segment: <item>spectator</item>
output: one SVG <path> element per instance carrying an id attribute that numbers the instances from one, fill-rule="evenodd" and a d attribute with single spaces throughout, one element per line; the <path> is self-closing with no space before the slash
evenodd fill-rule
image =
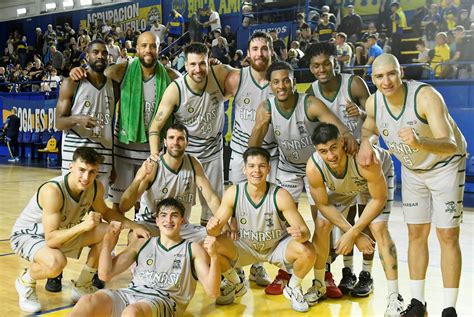
<path id="1" fill-rule="evenodd" d="M 456 4 L 454 0 L 446 0 L 446 6 L 442 12 L 442 14 L 444 25 L 443 30 L 447 31 L 452 30 L 456 27 L 456 22 L 460 13 L 458 5 Z"/>
<path id="2" fill-rule="evenodd" d="M 27 43 L 27 38 L 26 36 L 22 36 L 21 40 L 17 43 L 17 48 L 16 46 L 17 53 L 19 60 L 20 65 L 23 67 L 27 66 L 26 65 L 27 51 L 28 44 Z"/>
<path id="3" fill-rule="evenodd" d="M 391 23 L 391 0 L 381 0 L 379 8 L 379 14 L 377 18 L 376 29 L 380 31 L 381 33 L 385 28 L 388 32 L 390 31 Z"/>
<path id="4" fill-rule="evenodd" d="M 280 60 L 285 61 L 287 58 L 287 47 L 284 41 L 278 38 L 277 32 L 275 28 L 269 31 L 273 41 L 273 46 L 274 52 L 278 58 Z"/>
<path id="5" fill-rule="evenodd" d="M 411 25 L 413 33 L 413 36 L 418 37 L 422 36 L 423 34 L 422 26 L 422 22 L 424 18 L 429 12 L 429 11 L 426 6 L 422 6 L 418 8 L 417 8 L 414 15 L 412 16 L 411 21 Z"/>
<path id="6" fill-rule="evenodd" d="M 30 71 L 29 75 L 32 81 L 37 82 L 33 84 L 32 85 L 32 90 L 33 92 L 40 91 L 40 84 L 39 82 L 41 81 L 44 74 L 44 69 L 42 66 L 41 61 L 37 59 L 38 60 L 35 60 L 34 64 Z"/>
<path id="7" fill-rule="evenodd" d="M 312 35 L 310 26 L 306 23 L 304 23 L 301 27 L 299 31 L 297 31 L 297 36 L 296 40 L 300 43 L 300 50 L 305 51 L 307 47 L 308 47 L 312 40 Z"/>
<path id="8" fill-rule="evenodd" d="M 364 74 L 363 79 L 366 75 L 371 76 L 372 71 L 371 66 L 375 59 L 377 57 L 383 53 L 383 51 L 381 47 L 377 44 L 377 38 L 375 35 L 371 35 L 367 38 L 367 42 L 368 58 L 366 64 L 366 66 L 370 66 L 369 68 L 365 68 L 364 70 Z"/>
<path id="9" fill-rule="evenodd" d="M 80 66 L 80 58 L 82 54 L 82 51 L 79 50 L 77 44 L 73 43 L 71 45 L 71 58 L 70 56 L 71 65 L 72 69 L 74 67 Z"/>
<path id="10" fill-rule="evenodd" d="M 391 6 L 392 16 L 391 14 L 392 24 L 392 28 L 391 30 L 392 34 L 391 38 L 392 42 L 392 54 L 396 56 L 399 60 L 401 57 L 401 42 L 403 35 L 404 30 L 407 26 L 407 22 L 405 14 L 398 2 L 392 2 Z"/>
<path id="11" fill-rule="evenodd" d="M 134 58 L 136 54 L 137 51 L 136 50 L 132 45 L 132 42 L 130 41 L 126 41 L 125 44 L 125 48 L 127 49 L 127 53 L 129 57 Z"/>
<path id="12" fill-rule="evenodd" d="M 303 13 L 298 13 L 296 17 L 297 26 L 297 30 L 300 31 L 303 24 L 306 24 L 305 19 L 305 14 Z"/>
<path id="13" fill-rule="evenodd" d="M 21 83 L 20 91 L 23 92 L 31 92 L 31 84 L 29 83 L 31 79 L 30 80 L 29 74 L 29 70 L 25 68 L 21 72 L 21 74 L 19 78 L 19 82 Z"/>
<path id="14" fill-rule="evenodd" d="M 7 87 L 6 83 L 8 82 L 7 79 L 5 72 L 6 72 L 4 67 L 0 66 L 0 92 L 7 92 Z"/>
<path id="15" fill-rule="evenodd" d="M 130 61 L 133 58 L 128 55 L 128 51 L 127 48 L 122 48 L 120 52 L 120 55 L 117 60 L 116 63 L 119 64 L 121 63 Z"/>
<path id="16" fill-rule="evenodd" d="M 230 25 L 226 25 L 224 28 L 224 32 L 222 36 L 226 39 L 227 43 L 228 43 L 229 51 L 233 53 L 235 51 L 236 47 L 236 37 L 235 33 L 232 32 L 231 27 Z"/>
<path id="17" fill-rule="evenodd" d="M 213 45 L 216 40 L 217 44 L 212 46 L 211 52 L 212 52 L 213 57 L 217 58 L 221 63 L 225 64 L 229 64 L 230 60 L 229 56 L 229 52 L 227 43 L 224 37 L 220 36 L 217 37 L 217 38 L 213 40 Z M 215 30 L 215 33 L 218 33 L 220 31 Z"/>
<path id="18" fill-rule="evenodd" d="M 166 30 L 166 26 L 160 23 L 158 19 L 154 19 L 152 24 L 150 28 L 150 32 L 154 33 L 157 37 L 159 39 L 160 43 L 163 43 L 165 39 Z"/>
<path id="19" fill-rule="evenodd" d="M 454 34 L 454 32 L 450 30 L 446 32 L 447 38 L 447 43 L 450 49 L 450 56 L 454 56 L 454 55 L 456 51 L 456 40 Z"/>
<path id="20" fill-rule="evenodd" d="M 349 39 L 346 40 L 354 43 L 358 40 L 361 35 L 362 28 L 363 24 L 362 19 L 359 15 L 354 13 L 354 5 L 347 5 L 347 15 L 343 17 L 342 21 L 337 30 L 346 34 Z"/>
<path id="21" fill-rule="evenodd" d="M 328 18 L 329 22 L 333 23 L 335 25 L 337 24 L 337 20 L 334 14 L 330 12 L 330 7 L 327 5 L 325 5 L 321 7 L 322 14 L 326 13 L 328 14 Z"/>
<path id="22" fill-rule="evenodd" d="M 160 62 L 164 67 L 169 68 L 171 67 L 171 63 L 168 56 L 166 55 L 161 55 L 160 58 Z"/>
<path id="23" fill-rule="evenodd" d="M 298 68 L 298 64 L 300 59 L 298 57 L 298 51 L 297 53 L 296 49 L 290 48 L 288 51 L 288 57 L 287 62 L 292 65 L 292 66 L 294 69 Z"/>
<path id="24" fill-rule="evenodd" d="M 336 59 L 339 65 L 340 73 L 346 73 L 351 74 L 353 73 L 352 69 L 348 69 L 352 66 L 353 58 L 353 52 L 351 46 L 346 42 L 347 36 L 344 32 L 339 32 L 336 36 L 336 49 L 337 55 Z"/>
<path id="25" fill-rule="evenodd" d="M 54 67 L 50 72 L 48 76 L 47 75 L 47 80 L 51 89 L 51 91 L 56 91 L 58 88 L 61 81 L 61 77 L 58 74 L 58 72 Z"/>
<path id="26" fill-rule="evenodd" d="M 252 3 L 246 2 L 244 2 L 242 6 L 242 10 L 241 10 L 243 18 L 242 21 L 242 25 L 245 29 L 246 28 L 252 24 L 255 18 L 252 12 Z"/>
<path id="27" fill-rule="evenodd" d="M 108 55 L 111 56 L 112 60 L 112 64 L 115 64 L 120 55 L 120 48 L 114 43 L 114 39 L 113 37 L 109 37 L 107 40 L 107 47 Z"/>
<path id="28" fill-rule="evenodd" d="M 239 49 L 237 49 L 231 61 L 230 62 L 230 66 L 231 66 L 238 69 L 242 68 L 243 55 L 243 51 Z"/>
<path id="29" fill-rule="evenodd" d="M 7 143 L 10 153 L 11 158 L 7 161 L 12 162 L 19 161 L 19 153 L 18 138 L 20 127 L 20 120 L 17 114 L 17 109 L 13 106 L 12 111 L 10 116 L 8 116 L 3 128 L 6 130 Z"/>
<path id="30" fill-rule="evenodd" d="M 50 48 L 51 54 L 51 61 L 52 67 L 59 71 L 61 74 L 64 67 L 64 65 L 65 63 L 63 54 L 58 50 L 57 50 L 56 46 L 52 45 Z"/>
<path id="31" fill-rule="evenodd" d="M 174 9 L 170 11 L 170 13 L 169 20 L 167 25 L 168 33 L 168 46 L 175 41 L 181 37 L 184 32 L 184 19 L 181 14 L 180 14 Z"/>
<path id="32" fill-rule="evenodd" d="M 469 30 L 470 29 L 471 21 L 469 17 L 469 13 L 468 10 L 464 9 L 461 9 L 460 12 L 459 16 L 456 22 L 456 25 L 459 26 L 463 26 L 465 30 Z"/>
<path id="33" fill-rule="evenodd" d="M 50 24 L 48 24 L 47 29 L 43 36 L 43 40 L 44 39 L 42 52 L 43 56 L 47 54 L 49 47 L 49 45 L 54 44 L 56 44 L 56 33 L 53 29 L 53 26 Z"/>
<path id="34" fill-rule="evenodd" d="M 57 25 L 55 30 L 57 37 L 56 42 L 56 46 L 59 51 L 65 50 L 64 49 L 64 43 L 65 37 L 62 26 L 58 25 Z"/>
<path id="35" fill-rule="evenodd" d="M 76 36 L 76 32 L 75 31 L 69 24 L 70 23 L 64 23 L 64 50 L 65 50 L 69 49 L 70 39 Z"/>
<path id="36" fill-rule="evenodd" d="M 131 28 L 129 28 L 131 27 L 127 28 L 125 35 L 125 39 L 126 41 L 130 41 L 133 46 L 136 42 L 136 38 L 135 34 Z"/>
<path id="37" fill-rule="evenodd" d="M 300 43 L 297 41 L 292 41 L 290 44 L 290 48 L 295 50 L 296 52 L 296 58 L 299 60 L 303 58 L 305 54 L 304 53 L 300 48 Z M 287 59 L 290 60 L 290 58 Z"/>
<path id="38" fill-rule="evenodd" d="M 209 6 L 207 6 L 207 12 L 209 15 L 209 20 L 203 25 L 208 26 L 210 26 L 210 29 L 211 33 L 216 30 L 221 30 L 221 22 L 220 18 L 219 13 L 215 11 Z"/>
<path id="39" fill-rule="evenodd" d="M 474 43 L 471 36 L 466 36 L 464 27 L 461 25 L 459 25 L 454 28 L 453 32 L 456 40 L 456 46 L 455 53 L 451 59 L 451 62 L 466 62 L 474 60 L 474 56 L 473 52 L 474 48 Z M 460 64 L 462 65 L 455 65 L 458 71 L 458 79 L 464 79 L 471 78 L 472 66 L 468 65 Z"/>
<path id="40" fill-rule="evenodd" d="M 194 10 L 194 11 L 191 16 L 188 28 L 190 40 L 191 43 L 200 42 L 201 42 L 202 38 L 201 33 L 201 29 L 203 25 L 204 24 L 200 22 L 200 10 L 198 9 L 199 10 Z"/>
<path id="41" fill-rule="evenodd" d="M 79 50 L 83 52 L 85 51 L 88 45 L 91 41 L 91 39 L 89 35 L 88 36 L 88 31 L 84 29 L 80 29 L 82 30 L 79 30 L 79 37 L 77 42 Z"/>
<path id="42" fill-rule="evenodd" d="M 43 54 L 42 52 L 43 50 L 44 40 L 41 28 L 39 27 L 38 26 L 35 30 L 35 46 L 34 44 L 35 52 L 38 54 Z"/>
<path id="43" fill-rule="evenodd" d="M 216 29 L 213 33 L 214 33 L 214 39 L 212 41 L 211 46 L 213 47 L 218 45 L 218 40 L 221 39 L 225 47 L 228 49 L 228 43 L 226 39 L 222 36 L 221 31 Z"/>
<path id="44" fill-rule="evenodd" d="M 439 32 L 435 38 L 435 44 L 434 52 L 433 56 L 431 60 L 431 67 L 435 74 L 435 78 L 447 78 L 450 72 L 448 65 L 442 66 L 436 66 L 443 62 L 446 62 L 450 60 L 450 49 L 447 43 L 447 34 L 444 32 Z"/>
<path id="45" fill-rule="evenodd" d="M 317 32 L 315 29 L 316 39 L 320 42 L 326 42 L 330 40 L 330 39 L 334 37 L 336 31 L 336 27 L 334 23 L 330 22 L 329 21 L 329 15 L 327 12 L 323 12 L 321 16 L 321 23 L 319 23 L 317 27 Z"/>
<path id="46" fill-rule="evenodd" d="M 419 53 L 417 58 L 413 58 L 413 62 L 418 63 L 425 63 L 429 62 L 429 49 L 427 48 L 425 43 L 424 40 L 420 39 L 417 41 L 416 48 Z"/>
<path id="47" fill-rule="evenodd" d="M 421 23 L 422 27 L 424 27 L 424 39 L 426 43 L 426 48 L 430 49 L 434 48 L 435 44 L 435 38 L 436 34 L 440 31 L 440 27 L 442 23 L 442 18 L 438 11 L 438 4 L 431 4 L 429 13 L 424 17 Z"/>

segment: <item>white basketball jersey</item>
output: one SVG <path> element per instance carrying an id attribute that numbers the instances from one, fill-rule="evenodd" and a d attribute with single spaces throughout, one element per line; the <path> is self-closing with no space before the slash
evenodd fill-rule
<path id="1" fill-rule="evenodd" d="M 246 67 L 240 70 L 240 82 L 239 87 L 233 101 L 234 115 L 234 124 L 232 133 L 232 137 L 230 145 L 231 149 L 239 154 L 243 154 L 248 147 L 248 140 L 255 124 L 256 110 L 260 103 L 265 100 L 274 96 L 270 89 L 268 83 L 262 86 L 259 85 L 253 77 L 251 71 L 251 67 Z M 271 156 L 276 158 L 278 155 L 278 146 L 276 142 L 274 134 L 270 128 L 263 141 L 262 146 L 264 149 L 268 150 Z"/>
<path id="2" fill-rule="evenodd" d="M 167 296 L 171 297 L 176 303 L 176 315 L 181 317 L 195 292 L 197 279 L 193 265 L 191 245 L 192 241 L 184 240 L 168 249 L 160 243 L 160 237 L 155 237 L 148 240 L 142 247 L 138 254 L 132 280 L 129 286 L 130 290 L 147 295 L 155 295 L 160 297 Z"/>
<path id="3" fill-rule="evenodd" d="M 182 164 L 176 172 L 169 168 L 162 155 L 157 163 L 157 173 L 154 180 L 149 187 L 141 197 L 139 213 L 135 217 L 135 221 L 146 221 L 155 225 L 155 217 L 153 216 L 156 212 L 156 207 L 159 202 L 165 198 L 172 197 L 180 201 L 184 205 L 186 209 L 184 218 L 188 221 L 191 213 L 191 207 L 195 204 L 196 192 L 196 184 L 194 167 L 190 155 L 184 155 Z"/>
<path id="4" fill-rule="evenodd" d="M 462 134 L 451 116 L 447 114 L 449 124 L 453 132 L 457 146 L 455 155 L 448 154 L 434 153 L 413 148 L 402 142 L 398 135 L 399 129 L 407 127 L 413 128 L 420 137 L 434 138 L 427 121 L 418 115 L 416 102 L 417 94 L 422 87 L 427 85 L 417 81 L 403 82 L 406 92 L 405 104 L 401 112 L 398 116 L 394 116 L 389 108 L 385 98 L 381 92 L 377 91 L 375 95 L 375 117 L 377 128 L 384 140 L 390 152 L 396 156 L 405 167 L 414 170 L 429 170 L 439 168 L 457 160 L 466 154 L 466 142 Z"/>
<path id="5" fill-rule="evenodd" d="M 263 253 L 273 249 L 281 240 L 288 236 L 286 220 L 276 204 L 276 195 L 280 187 L 272 183 L 267 182 L 267 189 L 265 194 L 262 198 L 260 202 L 253 202 L 250 197 L 247 191 L 247 182 L 236 184 L 236 195 L 234 207 L 234 215 L 237 221 L 239 227 L 240 237 L 239 239 L 244 242 L 258 252 Z"/>
<path id="6" fill-rule="evenodd" d="M 67 180 L 70 174 L 56 177 L 41 185 L 17 219 L 12 230 L 13 233 L 18 232 L 26 234 L 32 234 L 44 236 L 44 232 L 42 220 L 43 211 L 38 201 L 38 194 L 40 190 L 45 184 L 50 183 L 56 184 L 62 193 L 63 201 L 60 213 L 61 213 L 59 229 L 68 229 L 80 223 L 85 214 L 89 212 L 91 206 L 95 198 L 96 192 L 96 182 L 86 190 L 82 192 L 78 200 L 77 200 L 71 196 L 69 188 L 67 184 Z"/>
<path id="7" fill-rule="evenodd" d="M 346 99 L 355 102 L 352 97 L 350 90 L 351 85 L 354 75 L 346 74 L 338 74 L 337 76 L 339 87 L 335 96 L 331 99 L 327 98 L 324 94 L 320 86 L 319 81 L 316 81 L 311 84 L 315 97 L 321 100 L 344 124 L 353 134 L 356 139 L 360 140 L 363 121 L 360 115 L 358 116 L 349 117 L 346 110 Z"/>
<path id="8" fill-rule="evenodd" d="M 116 104 L 112 80 L 107 78 L 105 83 L 101 88 L 96 87 L 84 77 L 79 83 L 73 98 L 73 104 L 71 110 L 71 115 L 83 115 L 93 117 L 97 120 L 98 127 L 90 129 L 78 126 L 63 131 L 62 144 L 62 170 L 63 176 L 69 172 L 69 166 L 72 161 L 74 151 L 79 147 L 87 147 L 92 148 L 100 154 L 104 156 L 104 161 L 100 166 L 99 173 L 103 174 L 111 171 L 113 163 L 113 124 Z"/>
<path id="9" fill-rule="evenodd" d="M 215 77 L 212 67 L 210 67 L 210 71 L 207 77 L 207 83 L 202 93 L 197 93 L 192 91 L 187 82 L 188 75 L 180 77 L 174 81 L 179 90 L 179 102 L 174 114 L 176 121 L 186 126 L 189 133 L 189 143 L 186 151 L 197 158 L 204 164 L 218 157 L 223 148 L 222 132 L 224 124 L 224 94 Z"/>
<path id="10" fill-rule="evenodd" d="M 140 165 L 147 159 L 150 154 L 150 148 L 149 143 L 134 143 L 124 144 L 118 141 L 119 121 L 118 119 L 114 133 L 115 137 L 114 146 L 114 155 L 127 160 L 131 163 Z M 156 83 L 155 74 L 152 77 L 143 82 L 143 95 L 144 103 L 143 112 L 144 124 L 146 131 L 146 135 L 148 135 L 149 126 L 153 118 L 153 115 L 157 106 L 156 101 Z"/>
<path id="11" fill-rule="evenodd" d="M 359 171 L 355 156 L 347 155 L 347 161 L 346 168 L 343 175 L 336 175 L 320 156 L 318 152 L 315 152 L 311 158 L 313 162 L 319 170 L 323 178 L 329 198 L 329 202 L 335 206 L 341 212 L 345 209 L 353 204 L 358 194 L 369 191 L 366 179 L 362 177 Z M 385 150 L 374 145 L 374 151 L 379 161 L 382 165 L 382 170 L 384 175 L 387 180 L 394 177 L 393 163 L 389 153 Z"/>
<path id="12" fill-rule="evenodd" d="M 274 133 L 278 144 L 279 154 L 279 162 L 278 169 L 282 170 L 289 173 L 295 173 L 300 176 L 305 174 L 306 164 L 308 160 L 314 152 L 314 147 L 311 140 L 312 133 L 318 122 L 310 121 L 306 113 L 306 106 L 308 95 L 300 93 L 296 93 L 296 104 L 294 110 L 289 113 L 283 113 L 275 97 L 268 100 L 271 113 L 271 121 L 273 125 Z"/>

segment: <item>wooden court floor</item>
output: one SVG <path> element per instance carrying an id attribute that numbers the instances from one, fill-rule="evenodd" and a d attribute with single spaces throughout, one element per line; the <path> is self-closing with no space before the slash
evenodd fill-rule
<path id="1" fill-rule="evenodd" d="M 211 299 L 207 298 L 199 285 L 185 316 L 270 316 L 278 313 L 279 317 L 301 315 L 316 316 L 383 316 L 385 309 L 386 286 L 383 271 L 376 255 L 373 270 L 375 285 L 374 294 L 364 299 L 355 299 L 348 296 L 338 300 L 326 300 L 313 307 L 305 314 L 297 313 L 290 308 L 290 303 L 282 296 L 266 296 L 263 290 L 251 282 L 251 289 L 233 304 L 228 306 L 216 306 Z M 12 253 L 8 239 L 12 227 L 17 217 L 40 184 L 59 174 L 58 170 L 39 168 L 22 167 L 11 165 L 0 165 L 0 303 L 0 316 L 25 316 L 18 308 L 18 298 L 14 286 L 15 280 L 27 263 Z M 474 210 L 465 210 L 464 221 L 461 228 L 461 246 L 463 253 L 463 269 L 457 309 L 459 316 L 474 316 L 473 302 L 474 298 L 474 246 Z M 37 291 L 44 310 L 37 315 L 52 316 L 66 316 L 70 309 L 70 279 L 76 279 L 85 257 L 84 252 L 81 260 L 70 260 L 64 272 L 63 289 L 61 293 L 49 293 L 44 290 L 44 281 L 38 282 Z M 440 316 L 443 305 L 443 292 L 439 261 L 440 251 L 433 231 L 429 239 L 430 259 L 426 285 L 426 295 L 429 315 Z M 391 215 L 390 230 L 398 249 L 399 261 L 399 276 L 400 290 L 407 303 L 410 297 L 407 261 L 407 230 L 402 218 L 401 208 L 398 203 Z M 129 272 L 124 272 L 106 286 L 113 288 L 126 286 L 130 277 Z M 305 200 L 300 209 L 311 230 L 315 229 Z M 342 259 L 337 259 L 332 268 L 337 283 L 341 277 Z M 356 274 L 361 269 L 362 261 L 360 254 L 356 253 L 354 263 Z M 311 285 L 312 272 L 303 282 L 304 290 Z M 277 269 L 266 264 L 267 270 L 272 278 L 276 273 Z M 118 251 L 125 246 L 125 234 L 122 233 Z M 191 220 L 200 218 L 195 214 Z"/>

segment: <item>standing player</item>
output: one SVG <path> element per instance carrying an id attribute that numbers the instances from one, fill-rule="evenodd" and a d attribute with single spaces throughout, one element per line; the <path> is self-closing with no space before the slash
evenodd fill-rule
<path id="1" fill-rule="evenodd" d="M 313 95 L 324 103 L 345 125 L 353 134 L 356 139 L 360 141 L 361 135 L 361 128 L 366 115 L 365 110 L 365 103 L 370 94 L 367 86 L 364 80 L 358 76 L 346 74 L 336 74 L 335 69 L 337 52 L 335 45 L 325 42 L 310 45 L 306 52 L 310 62 L 310 70 L 317 80 L 313 82 L 306 92 L 310 95 Z M 329 269 L 331 260 L 329 259 L 327 265 L 327 271 L 325 274 L 325 282 L 327 290 L 327 297 L 332 298 L 338 298 L 342 297 L 342 293 L 350 293 L 356 296 L 367 296 L 373 289 L 373 281 L 371 275 L 371 271 L 374 254 L 363 254 L 363 268 L 360 274 L 359 282 L 356 285 L 357 279 L 353 272 L 353 258 L 352 254 L 344 256 L 344 261 L 343 276 L 338 288 L 334 282 L 333 277 Z M 357 211 L 361 214 L 367 201 L 362 200 L 366 196 L 360 195 L 357 199 L 358 205 L 351 206 L 348 216 L 348 221 L 353 225 Z M 314 221 L 317 214 L 312 213 Z"/>
<path id="2" fill-rule="evenodd" d="M 77 301 L 81 295 L 97 290 L 90 282 L 97 269 L 98 260 L 102 239 L 106 230 L 106 225 L 100 221 L 102 217 L 107 221 L 114 220 L 120 221 L 129 228 L 134 230 L 138 236 L 148 237 L 149 233 L 141 226 L 134 223 L 106 206 L 103 199 L 104 189 L 102 183 L 95 180 L 104 158 L 93 149 L 86 147 L 80 147 L 75 150 L 70 167 L 70 172 L 64 176 L 59 176 L 41 185 L 37 191 L 14 224 L 10 238 L 12 249 L 19 255 L 32 263 L 31 267 L 23 272 L 16 280 L 15 286 L 19 296 L 19 305 L 22 310 L 28 312 L 36 312 L 41 310 L 41 305 L 37 297 L 35 288 L 37 280 L 56 277 L 60 274 L 67 263 L 66 257 L 79 258 L 82 248 L 87 246 L 91 248 L 86 263 L 77 280 L 72 283 L 72 300 Z"/>
<path id="3" fill-rule="evenodd" d="M 224 92 L 225 79 L 230 71 L 228 67 L 223 65 L 209 66 L 208 59 L 208 49 L 203 43 L 193 43 L 184 47 L 186 75 L 176 80 L 166 89 L 149 131 L 151 155 L 158 154 L 160 146 L 159 135 L 165 124 L 173 113 L 175 121 L 187 126 L 189 133 L 189 143 L 187 152 L 197 158 L 202 164 L 205 172 L 211 182 L 212 187 L 218 196 L 222 198 L 223 190 L 223 140 L 222 133 L 224 122 L 224 101 L 228 98 Z M 212 214 L 204 199 L 199 199 L 202 203 L 201 224 L 205 224 Z"/>
<path id="4" fill-rule="evenodd" d="M 137 263 L 129 287 L 116 290 L 107 289 L 82 297 L 69 316 L 162 316 L 166 317 L 177 316 L 183 316 L 187 306 L 194 295 L 197 281 L 201 282 L 207 295 L 214 298 L 218 295 L 220 278 L 220 266 L 216 250 L 215 237 L 206 237 L 202 246 L 197 243 L 184 239 L 180 235 L 181 226 L 185 223 L 185 208 L 178 200 L 171 198 L 166 198 L 156 205 L 156 223 L 160 230 L 161 236 L 148 239 L 139 239 L 132 243 L 116 257 L 112 258 L 111 253 L 118 241 L 121 229 L 121 223 L 114 222 L 110 224 L 104 239 L 104 247 L 100 254 L 99 271 L 101 278 L 107 281 L 126 270 L 134 263 Z"/>
<path id="5" fill-rule="evenodd" d="M 214 214 L 220 205 L 220 200 L 214 192 L 198 160 L 185 152 L 188 144 L 187 128 L 179 123 L 175 123 L 167 130 L 164 142 L 166 152 L 157 158 L 157 162 L 146 161 L 138 171 L 133 182 L 124 193 L 120 205 L 120 210 L 124 213 L 129 210 L 141 196 L 140 209 L 134 219 L 147 227 L 153 236 L 159 236 L 159 231 L 156 225 L 155 215 L 157 211 L 156 207 L 161 200 L 170 197 L 177 199 L 185 206 L 184 223 L 181 228 L 181 237 L 193 241 L 200 241 L 207 235 L 204 227 L 193 225 L 189 223 L 192 207 L 195 203 L 196 189 L 200 191 Z"/>
<path id="6" fill-rule="evenodd" d="M 248 181 L 233 185 L 226 191 L 216 216 L 210 219 L 207 226 L 208 234 L 212 236 L 218 236 L 222 228 L 232 216 L 236 217 L 240 236 L 239 240 L 234 242 L 222 235 L 219 239 L 219 252 L 222 257 L 221 268 L 224 278 L 221 288 L 221 295 L 217 300 L 222 304 L 230 304 L 238 294 L 236 287 L 242 283 L 234 269 L 230 266 L 229 261 L 234 261 L 236 266 L 240 267 L 260 261 L 268 262 L 294 271 L 290 280 L 283 293 L 290 301 L 294 310 L 303 312 L 308 311 L 308 304 L 303 296 L 301 284 L 302 280 L 311 269 L 315 259 L 314 249 L 309 241 L 310 233 L 308 228 L 287 191 L 276 185 L 267 181 L 267 177 L 270 172 L 270 155 L 265 149 L 252 147 L 244 152 L 244 171 Z"/>
<path id="7" fill-rule="evenodd" d="M 424 293 L 424 287 L 429 254 L 427 241 L 433 217 L 441 250 L 441 266 L 444 288 L 444 305 L 443 316 L 456 316 L 455 304 L 457 300 L 461 270 L 461 252 L 459 244 L 459 226 L 462 215 L 462 205 L 465 176 L 466 142 L 463 135 L 450 115 L 440 94 L 430 86 L 416 81 L 402 82 L 403 72 L 396 58 L 390 54 L 383 54 L 374 61 L 372 79 L 378 90 L 366 103 L 367 117 L 363 127 L 363 137 L 358 159 L 362 166 L 370 165 L 375 160 L 371 143 L 377 140 L 376 136 L 380 133 L 389 149 L 402 162 L 402 193 L 404 217 L 408 227 L 409 239 L 408 260 L 411 283 L 412 299 L 402 316 L 423 316 L 426 312 L 426 303 Z"/>
<path id="8" fill-rule="evenodd" d="M 337 253 L 344 254 L 352 252 L 354 242 L 363 253 L 373 253 L 372 240 L 366 235 L 361 232 L 369 227 L 379 245 L 379 254 L 388 282 L 388 303 L 385 316 L 399 316 L 403 309 L 403 299 L 398 292 L 398 269 L 396 249 L 388 230 L 388 221 L 392 205 L 394 189 L 394 172 L 393 163 L 388 152 L 379 148 L 373 149 L 381 163 L 363 167 L 357 164 L 355 156 L 347 155 L 343 147 L 343 142 L 336 127 L 330 124 L 321 123 L 313 132 L 312 141 L 316 150 L 307 164 L 306 173 L 310 186 L 311 194 L 321 212 L 315 221 L 315 233 L 313 237 L 313 241 L 316 251 L 315 278 L 313 285 L 305 296 L 310 304 L 315 303 L 320 299 L 325 296 L 326 290 L 324 283 L 324 263 L 329 253 L 329 238 L 333 224 L 337 226 L 345 233 L 336 243 Z M 358 195 L 368 192 L 371 197 L 356 223 L 352 226 L 347 220 L 348 211 Z"/>

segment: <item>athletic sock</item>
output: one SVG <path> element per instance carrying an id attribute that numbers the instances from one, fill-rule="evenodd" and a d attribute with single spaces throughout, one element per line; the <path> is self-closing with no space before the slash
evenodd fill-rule
<path id="1" fill-rule="evenodd" d="M 293 273 L 289 281 L 288 286 L 293 289 L 301 286 L 302 279 L 298 277 L 294 274 Z"/>
<path id="2" fill-rule="evenodd" d="M 343 256 L 343 259 L 344 267 L 350 268 L 352 272 L 353 270 L 353 256 L 351 255 L 347 255 Z"/>
<path id="3" fill-rule="evenodd" d="M 36 280 L 35 280 L 31 277 L 30 272 L 29 270 L 26 270 L 25 275 L 24 273 L 21 277 L 22 282 L 25 284 L 35 284 L 36 282 Z"/>
<path id="4" fill-rule="evenodd" d="M 225 272 L 222 273 L 222 276 L 227 279 L 227 280 L 233 284 L 237 284 L 240 283 L 240 279 L 236 272 L 234 268 L 231 267 L 230 269 Z"/>
<path id="5" fill-rule="evenodd" d="M 97 271 L 97 268 L 90 268 L 86 263 L 83 268 L 77 280 L 76 285 L 81 286 L 85 285 L 91 282 L 92 279 L 94 275 Z"/>
<path id="6" fill-rule="evenodd" d="M 448 308 L 451 307 L 455 308 L 458 296 L 459 288 L 445 288 L 443 289 L 444 297 L 444 308 Z"/>
<path id="7" fill-rule="evenodd" d="M 324 269 L 320 270 L 318 269 L 314 269 L 314 274 L 315 280 L 319 281 L 323 288 L 324 287 L 325 289 L 325 282 L 324 278 L 325 274 L 325 270 Z"/>
<path id="8" fill-rule="evenodd" d="M 364 258 L 363 262 L 362 271 L 365 271 L 370 273 L 372 272 L 373 260 L 365 260 Z"/>
<path id="9" fill-rule="evenodd" d="M 392 294 L 393 293 L 399 293 L 398 280 L 387 280 L 387 282 L 388 296 Z"/>
<path id="10" fill-rule="evenodd" d="M 422 303 L 424 304 L 425 302 L 425 280 L 410 280 L 410 287 L 412 295 L 412 297 L 418 300 Z"/>

